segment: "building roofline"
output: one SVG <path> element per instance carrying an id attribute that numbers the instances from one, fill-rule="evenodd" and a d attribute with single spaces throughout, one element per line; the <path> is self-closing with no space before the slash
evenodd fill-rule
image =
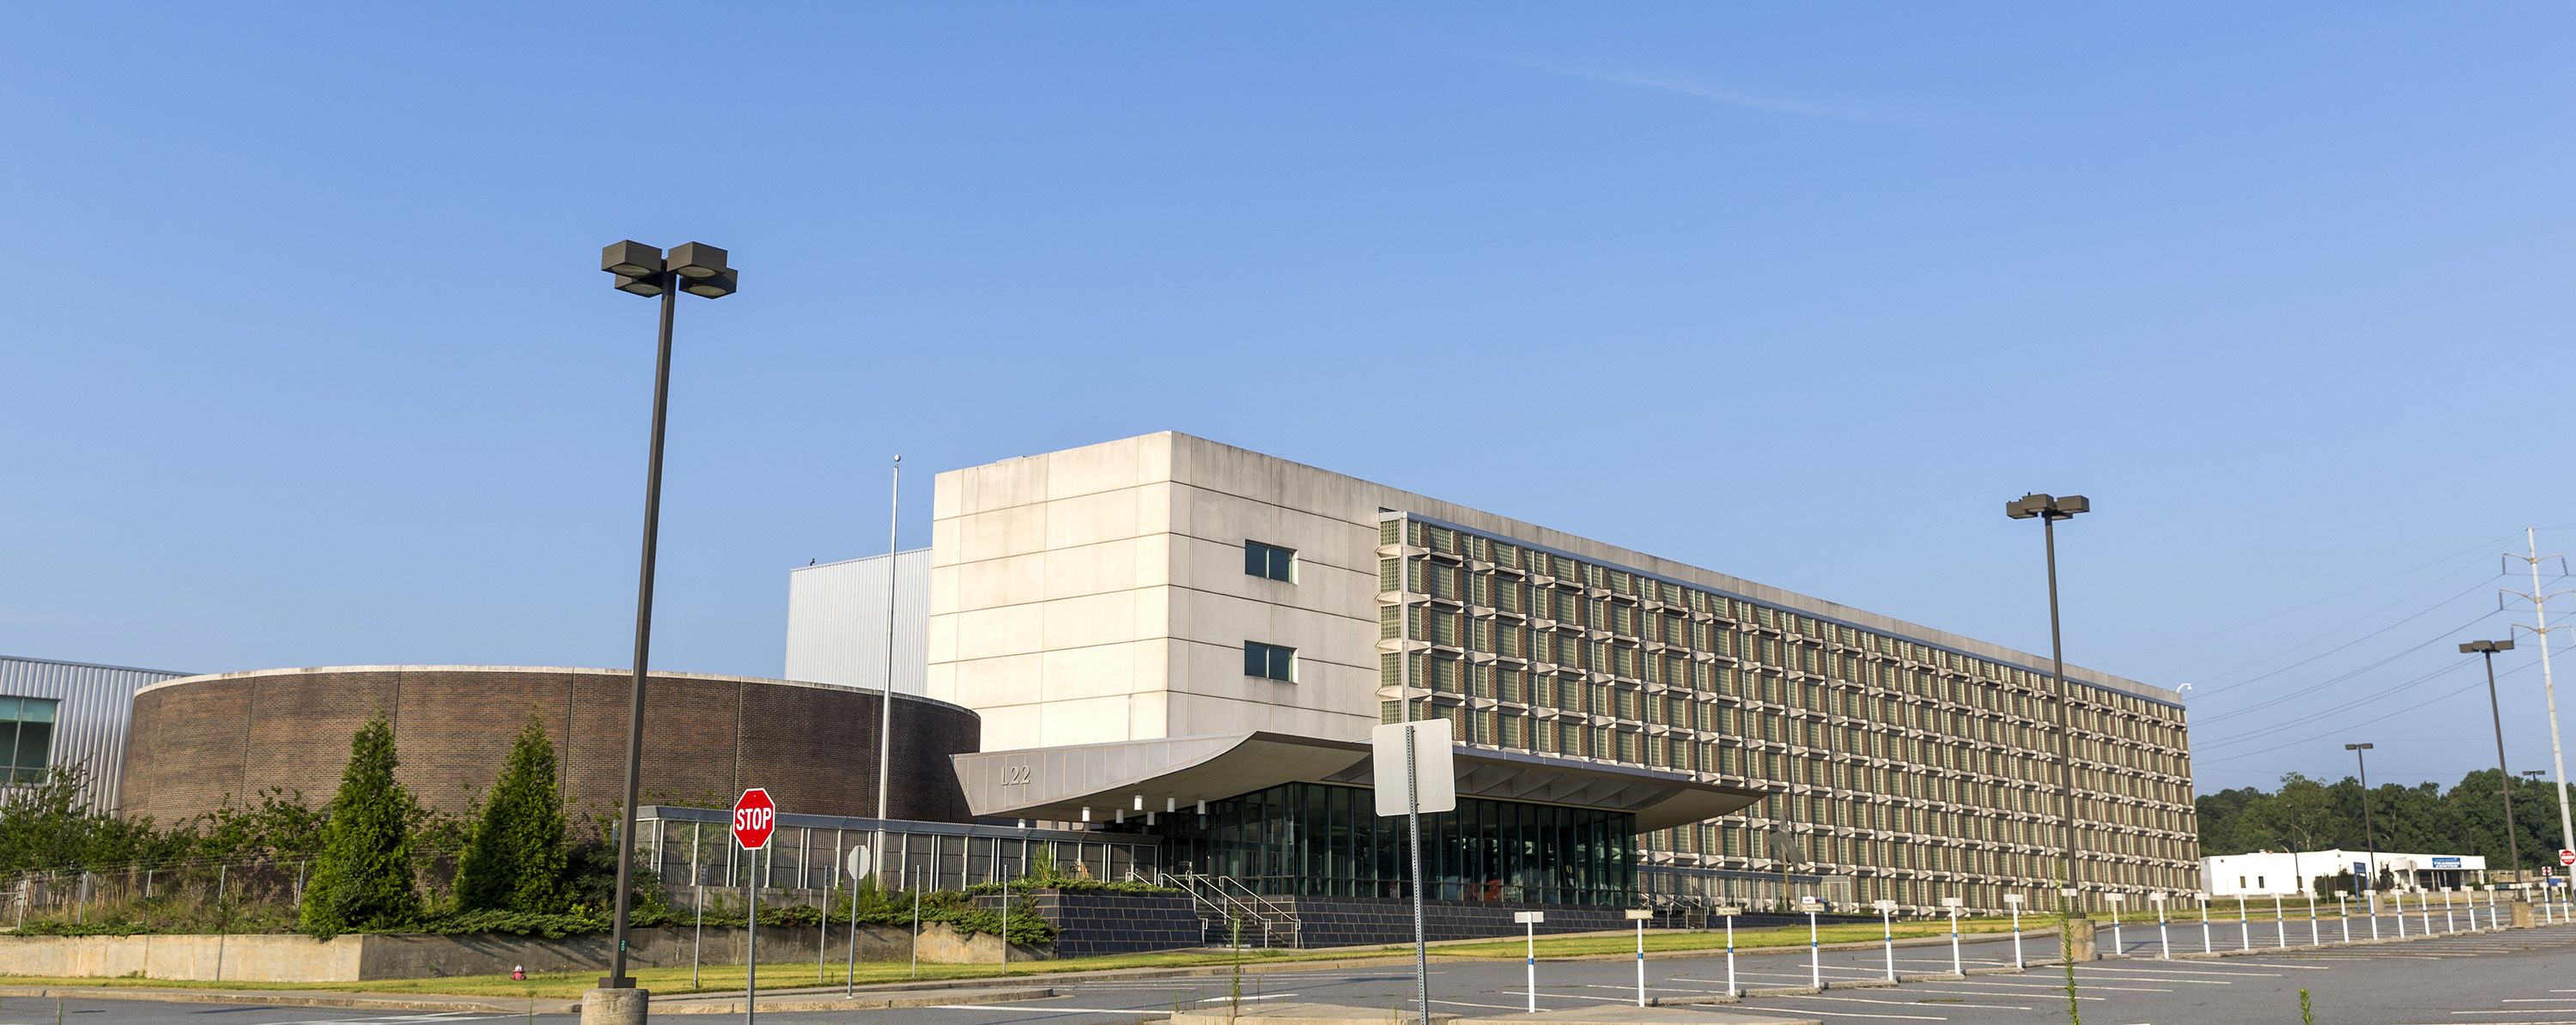
<path id="1" fill-rule="evenodd" d="M 841 566 L 898 556 L 927 553 L 932 549 L 926 546 L 919 548 L 844 559 L 831 563 L 817 563 L 802 567 L 790 567 L 790 573 Z"/>
<path id="2" fill-rule="evenodd" d="M 183 677 L 197 674 L 186 672 L 139 667 L 103 664 L 44 658 L 0 654 L 0 660 L 132 672 L 138 672 Z"/>
<path id="3" fill-rule="evenodd" d="M 465 672 L 499 674 L 517 673 L 572 674 L 621 677 L 631 677 L 632 670 L 607 668 L 481 665 L 346 665 L 336 666 L 278 668 L 197 675 L 156 682 L 138 690 L 138 694 L 165 687 L 218 680 L 331 673 L 396 672 Z M 882 689 L 818 682 L 732 675 L 647 670 L 648 677 L 681 680 L 759 684 L 842 691 L 868 695 L 882 694 Z M 977 715 L 972 709 L 937 699 L 896 691 L 897 699 L 929 704 Z"/>

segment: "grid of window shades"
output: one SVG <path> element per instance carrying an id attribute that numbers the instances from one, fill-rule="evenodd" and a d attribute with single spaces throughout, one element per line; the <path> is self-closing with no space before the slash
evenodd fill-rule
<path id="1" fill-rule="evenodd" d="M 1776 871 L 1764 833 L 1784 823 L 1795 835 L 1792 871 L 1853 875 L 1859 901 L 1893 900 L 1910 910 L 1936 914 L 1942 897 L 1961 897 L 1970 909 L 2003 911 L 2007 892 L 2053 908 L 2063 850 L 2057 723 L 2064 714 L 2071 744 L 2078 882 L 2092 911 L 2108 910 L 2100 894 L 2197 889 L 2198 850 L 2183 709 L 2123 692 L 2067 681 L 2062 699 L 2049 675 L 1409 517 L 1380 523 L 1381 672 L 1387 698 L 1410 685 L 1417 718 L 1450 718 L 1462 743 L 1652 766 L 1776 792 L 1746 813 L 1642 835 L 1640 856 L 1657 864 Z M 1401 705 L 1386 700 L 1385 721 L 1403 717 Z"/>
<path id="2" fill-rule="evenodd" d="M 8 783 L 30 784 L 43 782 L 49 765 L 58 702 L 51 699 L 0 697 L 0 754 L 8 757 L 0 765 Z"/>
<path id="3" fill-rule="evenodd" d="M 1165 836 L 1164 864 L 1237 879 L 1261 894 L 1409 897 L 1408 828 L 1404 817 L 1379 817 L 1369 789 L 1294 782 L 1226 800 L 1208 802 L 1206 814 L 1169 814 L 1159 829 Z M 1633 814 L 1461 797 L 1456 811 L 1421 815 L 1425 896 L 1434 899 L 1632 906 L 1638 901 Z"/>
<path id="4" fill-rule="evenodd" d="M 1287 682 L 1294 682 L 1294 648 L 1247 641 L 1245 645 L 1245 675 Z"/>

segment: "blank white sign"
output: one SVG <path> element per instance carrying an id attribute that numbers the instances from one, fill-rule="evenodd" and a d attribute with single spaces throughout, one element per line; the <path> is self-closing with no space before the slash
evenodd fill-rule
<path id="1" fill-rule="evenodd" d="M 1443 718 L 1424 721 L 1381 725 L 1372 730 L 1372 751 L 1376 813 L 1380 816 L 1403 816 L 1411 809 L 1426 813 L 1455 811 L 1457 803 L 1452 746 L 1452 724 Z M 1412 764 L 1415 770 L 1409 782 L 1405 772 L 1407 762 L 1406 738 L 1409 731 L 1413 738 Z M 1419 804 L 1408 806 L 1408 785 Z"/>

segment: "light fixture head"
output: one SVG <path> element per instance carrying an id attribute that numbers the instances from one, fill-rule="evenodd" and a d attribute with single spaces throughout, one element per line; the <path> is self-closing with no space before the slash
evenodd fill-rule
<path id="1" fill-rule="evenodd" d="M 2085 496 L 2074 495 L 2059 497 L 2054 504 L 2054 511 L 2062 517 L 2070 517 L 2077 514 L 2090 513 L 2089 501 Z"/>
<path id="2" fill-rule="evenodd" d="M 2042 494 L 2027 494 L 2020 499 L 2007 502 L 2006 511 L 2009 518 L 2024 519 L 2038 517 L 2054 500 L 2053 496 Z"/>
<path id="3" fill-rule="evenodd" d="M 625 277 L 644 277 L 659 274 L 665 269 L 661 250 L 628 239 L 603 248 L 601 270 Z"/>
<path id="4" fill-rule="evenodd" d="M 694 278 L 711 277 L 725 272 L 728 255 L 725 250 L 692 241 L 670 250 L 667 263 L 671 272 L 683 277 Z"/>
<path id="5" fill-rule="evenodd" d="M 2345 750 L 2365 750 L 2374 749 L 2374 744 L 2368 743 L 2348 744 L 2344 745 Z"/>
<path id="6" fill-rule="evenodd" d="M 667 276 L 660 273 L 639 277 L 620 275 L 615 279 L 615 289 L 646 297 L 657 297 L 663 294 L 666 289 Z"/>
<path id="7" fill-rule="evenodd" d="M 729 269 L 711 276 L 692 278 L 682 278 L 681 288 L 688 293 L 708 298 L 720 298 L 734 293 L 737 289 L 737 271 Z"/>

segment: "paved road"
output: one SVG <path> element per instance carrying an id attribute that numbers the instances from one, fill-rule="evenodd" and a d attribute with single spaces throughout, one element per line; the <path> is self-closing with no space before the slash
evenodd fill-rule
<path id="1" fill-rule="evenodd" d="M 2079 965 L 2076 974 L 2085 1017 L 2098 1025 L 2232 1025 L 2252 1021 L 2298 1022 L 2298 990 L 2310 990 L 2317 1020 L 2338 1025 L 2576 1025 L 2576 925 L 2335 950 L 2254 955 L 2213 960 L 2157 960 L 2154 929 L 2121 931 L 2132 958 Z M 1888 987 L 1835 990 L 1809 996 L 1752 998 L 1745 1004 L 1850 1025 L 1898 1025 L 1911 1022 L 2040 1023 L 2065 1020 L 2062 968 Z M 762 1014 L 760 1020 L 778 1025 L 1128 1025 L 1140 1017 L 1227 999 L 1223 977 L 1061 984 L 1061 998 L 991 1006 Z M 71 1000 L 63 1021 L 152 1025 L 395 1025 L 522 1020 L 517 1016 L 358 1012 L 346 1010 Z M 1272 972 L 1244 976 L 1245 998 L 1393 1008 L 1411 1001 L 1412 976 L 1401 969 Z M 1448 1012 L 1502 1014 L 1521 1010 L 1528 998 L 1520 963 L 1433 965 L 1434 1006 Z M 1804 951 L 1742 956 L 1737 963 L 1738 983 L 1747 988 L 1804 986 L 1818 970 L 1828 981 L 1884 978 L 1883 952 L 1826 952 L 1813 969 Z M 1541 964 L 1536 1000 L 1543 1010 L 1634 1000 L 1634 961 Z M 1666 998 L 1719 993 L 1727 987 L 1725 958 L 1648 961 L 1648 993 Z M 1895 951 L 1900 974 L 1947 972 L 1951 965 L 1948 947 L 1907 947 Z M 0 1004 L 0 1025 L 45 1025 L 53 1020 L 52 1002 L 16 998 Z M 2008 940 L 1965 943 L 1960 959 L 1969 968 L 2010 966 L 2014 954 Z M 2200 946 L 2197 924 L 2172 936 L 2178 951 Z M 2243 945 L 2243 935 L 2213 927 L 2213 945 Z M 545 1025 L 570 1025 L 573 1015 L 538 1015 Z M 2034 938 L 2027 953 L 2038 957 L 2053 943 Z M 2258 925 L 2255 945 L 2276 936 Z"/>

